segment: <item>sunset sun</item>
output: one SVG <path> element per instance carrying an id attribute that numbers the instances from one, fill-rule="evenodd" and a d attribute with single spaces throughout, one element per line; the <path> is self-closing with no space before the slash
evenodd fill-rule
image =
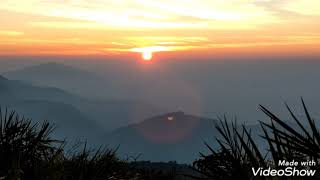
<path id="1" fill-rule="evenodd" d="M 153 53 L 164 52 L 170 51 L 172 50 L 168 47 L 162 46 L 145 46 L 147 47 L 143 47 L 133 48 L 129 50 L 132 52 L 136 52 L 141 54 L 141 56 L 142 60 L 147 61 L 151 61 L 153 57 Z"/>
<path id="2" fill-rule="evenodd" d="M 144 51 L 146 52 L 142 52 L 142 59 L 145 61 L 151 61 L 153 56 L 152 52 L 148 51 Z"/>

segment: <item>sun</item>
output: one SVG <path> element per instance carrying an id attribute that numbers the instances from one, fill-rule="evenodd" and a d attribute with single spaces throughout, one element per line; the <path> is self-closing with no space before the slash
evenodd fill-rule
<path id="1" fill-rule="evenodd" d="M 151 61 L 153 56 L 152 52 L 150 51 L 144 51 L 146 52 L 142 52 L 142 59 L 145 61 Z"/>

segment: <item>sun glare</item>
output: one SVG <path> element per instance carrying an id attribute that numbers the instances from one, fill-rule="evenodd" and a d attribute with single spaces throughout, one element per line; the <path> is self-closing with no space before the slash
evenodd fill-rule
<path id="1" fill-rule="evenodd" d="M 153 52 L 147 51 L 146 52 L 142 52 L 142 56 L 143 60 L 147 61 L 151 61 L 153 56 L 152 53 Z"/>
<path id="2" fill-rule="evenodd" d="M 153 53 L 158 52 L 170 51 L 171 50 L 167 47 L 161 46 L 147 46 L 149 47 L 133 48 L 129 50 L 132 52 L 136 52 L 141 53 L 142 57 L 143 60 L 146 61 L 151 61 L 153 57 Z"/>

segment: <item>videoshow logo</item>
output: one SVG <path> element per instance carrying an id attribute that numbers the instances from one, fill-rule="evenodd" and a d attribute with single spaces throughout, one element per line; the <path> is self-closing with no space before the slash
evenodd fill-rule
<path id="1" fill-rule="evenodd" d="M 316 162 L 312 160 L 313 161 L 308 161 L 300 162 L 294 161 L 294 160 L 289 162 L 284 160 L 279 160 L 278 165 L 278 167 L 284 167 L 280 169 L 270 168 L 272 167 L 270 167 L 266 169 L 262 168 L 263 167 L 255 168 L 253 166 L 252 171 L 254 176 L 265 176 L 263 177 L 272 176 L 280 176 L 278 177 L 285 176 L 296 176 L 303 177 L 310 176 L 310 177 L 315 175 L 316 171 L 317 170 L 313 170 L 309 167 L 312 167 L 316 165 Z M 299 168 L 297 167 L 300 166 Z"/>

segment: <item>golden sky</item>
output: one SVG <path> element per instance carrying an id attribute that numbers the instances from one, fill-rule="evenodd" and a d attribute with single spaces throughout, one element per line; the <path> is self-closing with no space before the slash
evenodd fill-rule
<path id="1" fill-rule="evenodd" d="M 27 54 L 40 55 L 70 55 L 123 54 L 133 52 L 163 52 L 172 51 L 177 52 L 194 51 L 209 53 L 216 52 L 229 53 L 234 51 L 255 52 L 265 51 L 269 53 L 283 52 L 287 53 L 296 52 L 320 53 L 320 1 L 316 0 L 0 0 L 0 55 L 23 55 Z"/>

